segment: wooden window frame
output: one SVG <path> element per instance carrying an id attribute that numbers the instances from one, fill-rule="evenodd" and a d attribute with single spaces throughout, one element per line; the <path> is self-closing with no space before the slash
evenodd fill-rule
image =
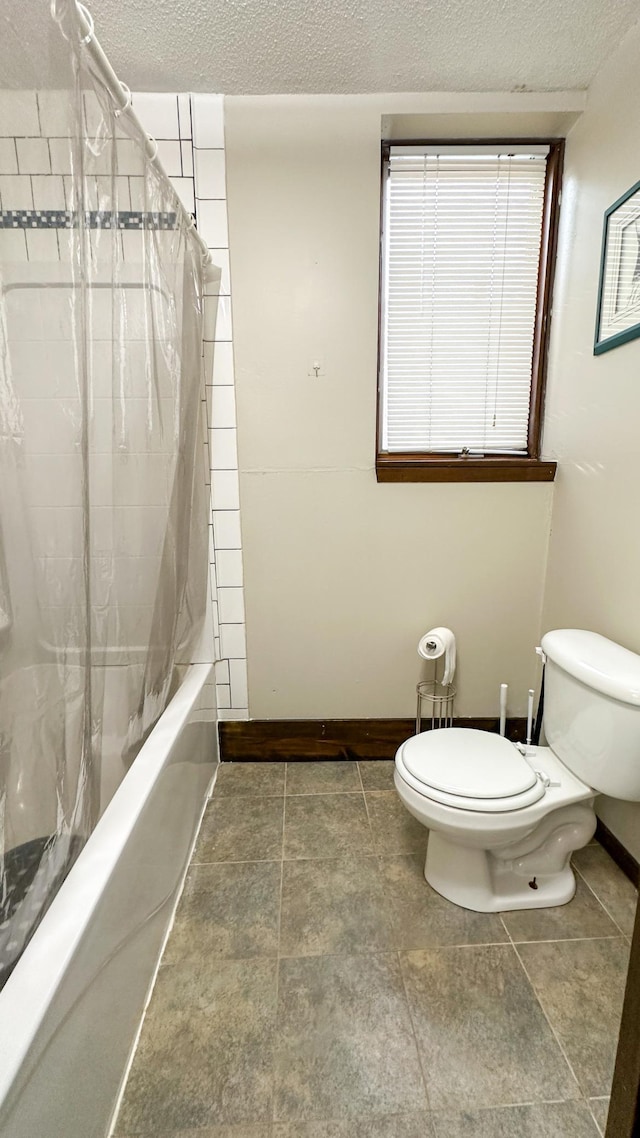
<path id="1" fill-rule="evenodd" d="M 499 139 L 397 140 L 383 142 L 381 169 L 379 304 L 378 315 L 378 376 L 376 438 L 376 474 L 378 482 L 433 482 L 468 481 L 472 482 L 539 481 L 554 481 L 557 462 L 541 460 L 540 453 L 550 326 L 565 143 L 563 138 L 503 138 Z M 532 359 L 532 379 L 529 413 L 527 454 L 523 456 L 464 456 L 454 453 L 433 453 L 425 452 L 389 453 L 381 450 L 382 313 L 383 265 L 383 221 L 385 168 L 391 147 L 431 145 L 452 146 L 480 145 L 502 147 L 510 145 L 549 145 L 546 171 Z"/>

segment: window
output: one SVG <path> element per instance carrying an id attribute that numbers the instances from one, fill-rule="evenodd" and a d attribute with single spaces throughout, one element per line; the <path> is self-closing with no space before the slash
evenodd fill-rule
<path id="1" fill-rule="evenodd" d="M 379 399 L 377 471 L 379 480 L 552 480 L 556 463 L 540 461 L 539 454 L 549 315 L 555 251 L 563 143 L 558 141 L 526 143 L 383 144 Z"/>

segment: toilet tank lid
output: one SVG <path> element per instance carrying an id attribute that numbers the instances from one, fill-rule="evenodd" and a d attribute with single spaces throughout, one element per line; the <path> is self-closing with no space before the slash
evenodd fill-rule
<path id="1" fill-rule="evenodd" d="M 594 690 L 625 703 L 640 706 L 640 656 L 616 643 L 596 633 L 578 629 L 559 629 L 548 632 L 542 637 L 541 646 L 546 656 L 559 667 Z"/>

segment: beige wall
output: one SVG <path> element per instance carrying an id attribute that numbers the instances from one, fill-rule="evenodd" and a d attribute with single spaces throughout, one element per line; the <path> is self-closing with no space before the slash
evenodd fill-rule
<path id="1" fill-rule="evenodd" d="M 602 70 L 590 90 L 586 112 L 568 137 L 559 259 L 560 274 L 556 287 L 544 451 L 561 463 L 555 493 L 542 627 L 575 626 L 593 629 L 640 653 L 640 339 L 595 358 L 592 351 L 598 282 L 603 211 L 640 177 L 640 29 L 635 30 Z M 599 812 L 640 857 L 640 808 L 604 801 Z"/>
<path id="2" fill-rule="evenodd" d="M 499 681 L 511 682 L 510 712 L 525 712 L 526 692 L 536 674 L 534 647 L 538 642 L 552 490 L 549 485 L 378 485 L 374 473 L 378 294 L 379 177 L 381 116 L 395 111 L 386 98 L 227 98 L 226 142 L 242 514 L 251 717 L 343 717 L 412 715 L 419 665 L 415 643 L 434 624 L 450 624 L 458 638 L 460 659 L 458 714 L 496 714 Z M 408 97 L 395 97 L 398 114 L 414 109 Z M 452 131 L 465 134 L 464 119 L 451 115 Z M 318 359 L 324 373 L 318 380 L 307 373 Z M 480 110 L 507 111 L 497 103 Z"/>

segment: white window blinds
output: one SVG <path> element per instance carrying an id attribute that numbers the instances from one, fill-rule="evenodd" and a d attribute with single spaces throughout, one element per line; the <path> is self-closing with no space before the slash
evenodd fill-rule
<path id="1" fill-rule="evenodd" d="M 546 169 L 547 146 L 527 147 L 509 146 L 508 154 L 481 146 L 451 148 L 390 146 L 384 182 L 381 349 L 381 445 L 384 452 L 437 452 L 526 453 L 532 368 L 532 357 Z"/>

